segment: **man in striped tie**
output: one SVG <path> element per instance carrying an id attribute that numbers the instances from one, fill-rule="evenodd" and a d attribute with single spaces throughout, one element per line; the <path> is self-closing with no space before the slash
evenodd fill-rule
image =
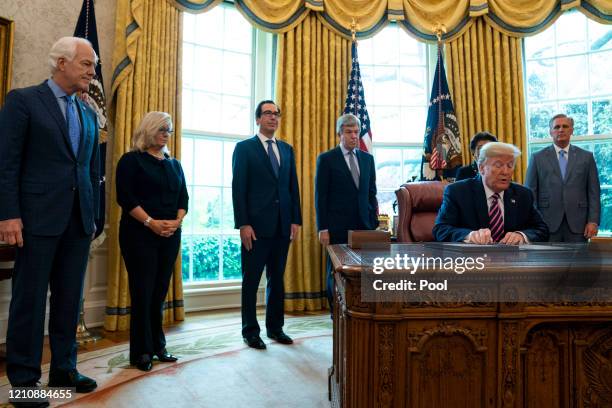
<path id="1" fill-rule="evenodd" d="M 477 244 L 502 244 L 515 245 L 548 240 L 549 230 L 535 206 L 531 191 L 527 188 L 511 181 L 516 161 L 521 153 L 516 146 L 504 143 L 492 142 L 482 147 L 477 163 L 479 172 L 478 177 L 460 181 L 450 185 L 445 189 L 443 203 L 436 219 L 433 234 L 436 241 L 463 242 Z"/>

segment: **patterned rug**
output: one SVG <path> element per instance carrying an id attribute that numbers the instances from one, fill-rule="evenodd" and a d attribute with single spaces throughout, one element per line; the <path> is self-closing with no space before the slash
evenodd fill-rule
<path id="1" fill-rule="evenodd" d="M 96 379 L 98 387 L 94 393 L 99 393 L 127 382 L 138 380 L 141 376 L 148 376 L 167 369 L 176 369 L 176 366 L 197 360 L 241 350 L 247 348 L 243 342 L 240 333 L 240 322 L 222 324 L 218 326 L 179 333 L 167 336 L 167 348 L 170 353 L 177 355 L 180 359 L 178 363 L 172 364 L 155 361 L 151 372 L 145 373 L 129 365 L 129 359 L 128 344 L 103 349 L 79 354 L 78 359 L 78 368 L 81 373 Z M 331 337 L 332 325 L 328 315 L 319 315 L 300 317 L 286 317 L 284 330 L 299 343 L 299 339 L 318 337 Z M 6 377 L 0 377 L 0 407 L 12 407 L 7 403 L 10 386 Z M 74 394 L 71 400 L 51 400 L 51 406 L 60 406 L 68 403 L 72 406 L 79 406 L 77 399 L 87 397 L 89 394 Z M 49 368 L 46 364 L 42 369 L 42 381 L 47 381 Z M 262 337 L 268 344 L 272 343 L 269 339 Z"/>

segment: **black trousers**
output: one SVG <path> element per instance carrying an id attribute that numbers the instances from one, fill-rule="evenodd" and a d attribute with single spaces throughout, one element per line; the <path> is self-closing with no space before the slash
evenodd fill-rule
<path id="1" fill-rule="evenodd" d="M 256 315 L 256 302 L 257 292 L 264 267 L 266 268 L 267 285 L 266 290 L 266 328 L 268 333 L 277 333 L 281 331 L 284 324 L 284 286 L 283 277 L 290 243 L 290 239 L 279 234 L 276 238 L 259 238 L 253 242 L 253 246 L 250 252 L 241 245 L 242 277 L 241 309 L 242 319 L 242 334 L 244 338 L 261 334 Z"/>
<path id="2" fill-rule="evenodd" d="M 41 376 L 41 364 L 47 291 L 50 286 L 51 293 L 48 330 L 51 350 L 51 372 L 70 370 L 76 368 L 76 331 L 83 285 L 91 240 L 91 236 L 85 233 L 83 228 L 77 194 L 75 198 L 69 222 L 65 231 L 60 236 L 38 236 L 30 234 L 26 229 L 23 233 L 24 243 L 23 247 L 18 249 L 12 281 L 12 296 L 10 305 L 7 335 L 7 374 L 12 386 L 31 384 L 39 380 Z"/>
<path id="3" fill-rule="evenodd" d="M 160 237 L 144 226 L 138 225 L 125 225 L 120 225 L 119 241 L 122 255 L 127 269 L 131 299 L 130 330 L 130 360 L 133 364 L 138 361 L 139 357 L 146 354 L 150 356 L 154 353 L 159 352 L 165 348 L 166 342 L 162 326 L 164 301 L 166 296 L 180 244 L 181 231 L 177 230 L 172 237 Z"/>

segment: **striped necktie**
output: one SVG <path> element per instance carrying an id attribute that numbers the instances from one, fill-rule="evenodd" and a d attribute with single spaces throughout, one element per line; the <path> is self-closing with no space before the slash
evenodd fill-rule
<path id="1" fill-rule="evenodd" d="M 499 242 L 503 238 L 504 234 L 504 221 L 499 203 L 500 196 L 499 193 L 494 193 L 491 197 L 492 203 L 491 207 L 489 211 L 489 226 L 491 233 L 492 240 L 495 242 Z"/>

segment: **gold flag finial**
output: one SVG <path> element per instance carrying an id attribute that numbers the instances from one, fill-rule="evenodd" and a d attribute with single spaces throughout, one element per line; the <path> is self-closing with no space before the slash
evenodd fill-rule
<path id="1" fill-rule="evenodd" d="M 442 35 L 447 33 L 447 30 L 445 25 L 438 22 L 434 27 L 433 30 L 437 38 L 438 43 L 439 42 L 442 42 Z"/>
<path id="2" fill-rule="evenodd" d="M 353 17 L 351 20 L 351 25 L 350 25 L 352 41 L 355 42 L 356 40 L 356 32 L 358 28 L 359 27 L 355 18 Z"/>

